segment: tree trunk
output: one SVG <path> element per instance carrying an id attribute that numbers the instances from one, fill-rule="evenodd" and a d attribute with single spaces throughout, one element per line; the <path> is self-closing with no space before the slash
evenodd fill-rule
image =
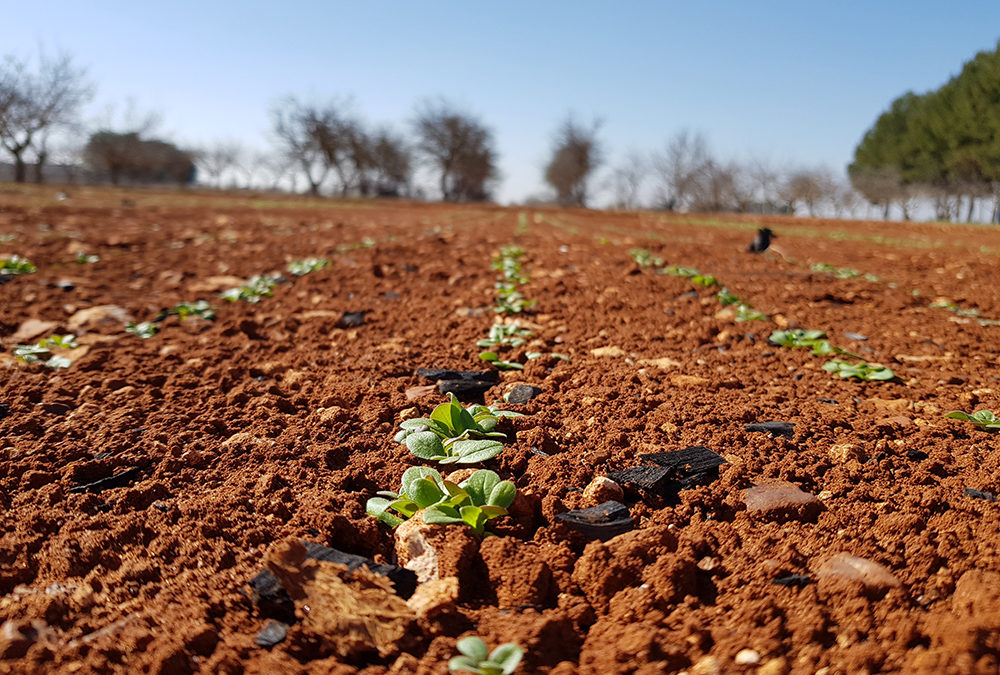
<path id="1" fill-rule="evenodd" d="M 22 155 L 23 150 L 15 152 L 11 151 L 14 156 L 14 179 L 16 183 L 25 183 L 27 175 L 27 168 Z"/>
<path id="2" fill-rule="evenodd" d="M 969 203 L 967 213 L 966 222 L 971 223 L 973 219 L 974 208 L 975 204 L 975 198 L 973 195 L 969 195 Z"/>
<path id="3" fill-rule="evenodd" d="M 882 219 L 887 221 L 889 218 L 889 214 L 891 203 L 888 201 L 886 201 L 883 208 L 883 212 Z"/>
<path id="4" fill-rule="evenodd" d="M 34 182 L 37 184 L 44 184 L 44 179 L 43 170 L 47 157 L 47 153 L 41 151 L 38 155 L 37 160 L 34 166 Z"/>

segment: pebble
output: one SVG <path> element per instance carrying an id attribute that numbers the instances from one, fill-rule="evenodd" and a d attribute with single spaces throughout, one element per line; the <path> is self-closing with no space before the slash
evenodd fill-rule
<path id="1" fill-rule="evenodd" d="M 524 384 L 517 384 L 509 393 L 505 399 L 507 403 L 516 404 L 523 404 L 528 402 L 542 393 L 542 388 Z"/>
<path id="2" fill-rule="evenodd" d="M 747 490 L 745 501 L 748 512 L 752 515 L 772 520 L 785 520 L 789 519 L 806 520 L 815 518 L 823 508 L 817 497 L 786 481 L 777 481 L 761 484 L 757 484 Z"/>
<path id="3" fill-rule="evenodd" d="M 590 353 L 594 356 L 599 357 L 622 357 L 626 355 L 625 351 L 619 347 L 615 346 L 606 346 L 592 349 Z"/>
<path id="4" fill-rule="evenodd" d="M 735 655 L 734 662 L 738 665 L 754 665 L 760 662 L 760 655 L 756 650 L 750 649 L 743 649 Z"/>
<path id="5" fill-rule="evenodd" d="M 885 567 L 873 561 L 841 552 L 826 561 L 817 571 L 817 575 L 820 579 L 839 578 L 861 582 L 866 588 L 876 590 L 887 590 L 901 585 L 898 579 Z"/>
<path id="6" fill-rule="evenodd" d="M 274 646 L 283 641 L 287 634 L 288 625 L 270 618 L 255 639 L 256 644 L 262 647 L 269 648 Z"/>
<path id="7" fill-rule="evenodd" d="M 789 438 L 793 437 L 794 424 L 787 422 L 770 420 L 762 422 L 745 424 L 745 430 L 755 432 L 768 432 L 772 437 L 781 435 Z"/>
<path id="8" fill-rule="evenodd" d="M 622 502 L 624 499 L 624 493 L 622 487 L 615 481 L 605 476 L 597 476 L 588 484 L 583 493 L 584 498 L 589 502 L 596 505 L 608 501 Z"/>

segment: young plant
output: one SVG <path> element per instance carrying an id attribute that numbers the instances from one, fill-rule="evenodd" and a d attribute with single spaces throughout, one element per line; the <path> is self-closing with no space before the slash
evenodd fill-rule
<path id="1" fill-rule="evenodd" d="M 866 381 L 887 381 L 895 378 L 894 372 L 890 369 L 884 366 L 877 364 L 870 364 L 865 362 L 853 363 L 841 360 L 832 360 L 823 365 L 825 371 L 838 374 L 842 378 L 857 378 Z"/>
<path id="2" fill-rule="evenodd" d="M 641 267 L 653 267 L 651 266 L 661 267 L 663 263 L 662 259 L 652 256 L 651 252 L 647 249 L 634 248 L 629 250 L 629 253 L 635 263 Z"/>
<path id="3" fill-rule="evenodd" d="M 73 335 L 56 335 L 41 340 L 33 345 L 17 345 L 13 351 L 14 356 L 18 360 L 28 364 L 41 362 L 46 366 L 53 369 L 67 368 L 72 364 L 71 360 L 64 356 L 53 354 L 51 349 L 75 349 L 79 346 Z"/>
<path id="4" fill-rule="evenodd" d="M 660 269 L 660 272 L 669 275 L 689 279 L 693 284 L 705 287 L 710 287 L 718 285 L 717 279 L 711 275 L 702 275 L 696 268 L 692 268 L 679 266 L 671 266 Z"/>
<path id="5" fill-rule="evenodd" d="M 247 283 L 240 287 L 231 288 L 221 293 L 220 297 L 228 301 L 233 302 L 241 300 L 251 303 L 258 303 L 262 297 L 273 297 L 273 289 L 277 282 L 275 278 L 268 276 L 255 275 L 250 278 Z"/>
<path id="6" fill-rule="evenodd" d="M 728 306 L 736 304 L 740 302 L 740 298 L 731 292 L 728 288 L 724 287 L 716 293 L 717 300 L 724 306 Z"/>
<path id="7" fill-rule="evenodd" d="M 436 470 L 425 467 L 410 467 L 403 474 L 399 493 L 380 491 L 377 497 L 370 498 L 366 504 L 366 512 L 388 526 L 393 528 L 422 511 L 424 520 L 427 524 L 466 524 L 477 534 L 484 534 L 487 521 L 506 514 L 516 494 L 516 486 L 510 481 L 501 481 L 497 473 L 487 470 L 477 470 L 466 480 L 459 484 L 446 480 Z"/>
<path id="8" fill-rule="evenodd" d="M 92 264 L 96 263 L 100 261 L 100 257 L 95 254 L 88 254 L 85 252 L 80 252 L 75 256 L 75 261 L 79 264 Z"/>
<path id="9" fill-rule="evenodd" d="M 127 323 L 125 331 L 143 339 L 147 339 L 152 337 L 158 333 L 158 326 L 152 322 L 142 322 L 138 323 L 131 321 Z"/>
<path id="10" fill-rule="evenodd" d="M 991 410 L 983 409 L 970 414 L 960 411 L 952 411 L 947 414 L 946 418 L 956 419 L 973 423 L 979 430 L 993 431 L 1000 430 L 1000 420 Z"/>
<path id="11" fill-rule="evenodd" d="M 499 370 L 523 370 L 523 364 L 516 362 L 501 359 L 499 355 L 493 351 L 484 351 L 479 354 L 480 359 L 487 362 L 491 365 Z"/>
<path id="12" fill-rule="evenodd" d="M 189 317 L 194 316 L 211 321 L 215 319 L 215 314 L 214 310 L 208 302 L 204 300 L 199 300 L 194 302 L 188 302 L 180 303 L 162 313 L 158 319 L 173 315 L 179 317 L 182 322 Z"/>
<path id="13" fill-rule="evenodd" d="M 827 356 L 833 354 L 848 356 L 860 360 L 864 360 L 861 356 L 847 350 L 831 345 L 824 331 L 816 330 L 791 329 L 775 331 L 767 338 L 771 344 L 789 348 L 810 348 L 813 354 L 819 356 Z"/>
<path id="14" fill-rule="evenodd" d="M 502 444 L 494 439 L 507 438 L 505 434 L 493 430 L 501 417 L 522 417 L 521 413 L 500 410 L 493 406 L 472 405 L 464 409 L 454 395 L 449 393 L 449 401 L 438 405 L 432 412 L 429 418 L 416 418 L 403 421 L 393 440 L 405 444 L 411 453 L 420 458 L 438 462 L 442 464 L 459 463 L 465 464 L 482 462 L 495 456 L 502 450 Z"/>
<path id="15" fill-rule="evenodd" d="M 735 320 L 738 322 L 764 320 L 762 321 L 767 321 L 767 315 L 757 310 L 746 304 L 741 304 L 737 307 Z"/>
<path id="16" fill-rule="evenodd" d="M 502 644 L 491 652 L 483 640 L 477 636 L 471 636 L 458 641 L 456 647 L 461 654 L 449 660 L 449 671 L 467 671 L 481 675 L 509 675 L 514 672 L 522 659 L 524 650 L 518 645 L 511 643 Z"/>
<path id="17" fill-rule="evenodd" d="M 477 341 L 477 346 L 484 348 L 500 345 L 504 345 L 515 347 L 524 344 L 526 338 L 532 337 L 532 333 L 527 328 L 522 328 L 516 323 L 510 324 L 494 323 L 489 330 L 488 338 Z"/>
<path id="18" fill-rule="evenodd" d="M 17 275 L 34 273 L 37 267 L 27 259 L 21 257 L 16 254 L 13 254 L 8 258 L 0 260 L 0 275 Z"/>
<path id="19" fill-rule="evenodd" d="M 325 258 L 314 257 L 298 260 L 294 260 L 288 263 L 287 268 L 288 272 L 294 276 L 299 277 L 311 273 L 330 266 L 330 261 Z"/>

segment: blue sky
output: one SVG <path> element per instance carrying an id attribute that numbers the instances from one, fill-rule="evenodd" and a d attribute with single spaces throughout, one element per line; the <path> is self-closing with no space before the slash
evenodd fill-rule
<path id="1" fill-rule="evenodd" d="M 842 172 L 862 134 L 894 97 L 909 89 L 922 91 L 939 86 L 977 51 L 993 48 L 1000 37 L 1000 2 L 944 2 L 912 0 L 905 2 L 727 2 L 429 2 L 239 2 L 174 0 L 168 3 L 93 0 L 68 2 L 37 1 L 6 3 L 0 28 L 0 54 L 35 55 L 39 49 L 69 51 L 99 87 L 87 116 L 96 119 L 112 103 L 121 111 L 127 99 L 162 116 L 161 133 L 182 144 L 199 144 L 226 137 L 266 149 L 269 143 L 268 108 L 276 98 L 289 94 L 320 100 L 351 94 L 359 112 L 372 122 L 391 122 L 403 130 L 421 98 L 443 96 L 481 117 L 495 132 L 504 178 L 499 195 L 504 202 L 538 192 L 553 129 L 572 111 L 579 120 L 603 119 L 601 135 L 613 162 L 629 150 L 651 150 L 683 127 L 703 131 L 720 158 L 760 157 L 779 164 L 826 165 Z"/>

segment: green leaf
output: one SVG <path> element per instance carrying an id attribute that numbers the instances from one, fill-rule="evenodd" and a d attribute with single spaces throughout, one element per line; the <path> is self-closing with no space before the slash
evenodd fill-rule
<path id="1" fill-rule="evenodd" d="M 424 459 L 437 459 L 441 457 L 445 457 L 446 453 L 440 438 L 434 433 L 430 431 L 425 431 L 421 432 L 415 432 L 406 437 L 405 443 L 410 452 L 417 457 Z"/>
<path id="2" fill-rule="evenodd" d="M 401 481 L 401 493 L 407 495 L 411 495 L 416 482 L 422 479 L 429 478 L 439 485 L 442 485 L 442 478 L 438 472 L 432 468 L 420 466 L 414 466 L 409 468 L 403 473 Z"/>
<path id="3" fill-rule="evenodd" d="M 379 516 L 389 508 L 390 500 L 382 497 L 373 497 L 368 500 L 366 504 L 366 512 L 372 516 Z"/>
<path id="4" fill-rule="evenodd" d="M 477 636 L 472 636 L 461 639 L 456 643 L 456 647 L 460 653 L 477 663 L 487 660 L 490 656 L 488 648 L 484 641 Z"/>
<path id="5" fill-rule="evenodd" d="M 460 432 L 463 428 L 460 421 L 461 413 L 463 409 L 453 394 L 449 394 L 452 399 L 435 407 L 431 414 L 430 419 L 438 422 L 453 432 Z"/>
<path id="6" fill-rule="evenodd" d="M 478 508 L 487 516 L 487 520 L 499 517 L 507 514 L 508 512 L 506 508 L 494 505 L 485 505 Z"/>
<path id="7" fill-rule="evenodd" d="M 514 672 L 521 661 L 523 657 L 524 651 L 520 646 L 512 643 L 505 643 L 493 650 L 489 657 L 489 662 L 498 666 L 502 669 L 503 675 L 509 675 Z"/>
<path id="8" fill-rule="evenodd" d="M 468 479 L 461 484 L 470 497 L 474 505 L 484 505 L 488 503 L 488 499 L 493 489 L 501 482 L 499 477 L 495 472 L 488 470 L 476 470 Z"/>
<path id="9" fill-rule="evenodd" d="M 486 501 L 488 505 L 506 508 L 510 506 L 516 495 L 516 487 L 512 481 L 502 481 L 494 486 L 488 495 Z"/>
<path id="10" fill-rule="evenodd" d="M 464 464 L 476 463 L 485 461 L 494 457 L 502 451 L 503 447 L 501 443 L 491 440 L 482 439 L 480 440 L 465 440 L 456 442 L 452 447 L 451 450 L 457 461 Z"/>
<path id="11" fill-rule="evenodd" d="M 480 534 L 483 532 L 487 518 L 480 507 L 471 505 L 461 506 L 460 511 L 462 521 L 470 527 L 475 533 Z"/>
<path id="12" fill-rule="evenodd" d="M 964 421 L 973 421 L 973 417 L 964 412 L 960 411 L 952 411 L 945 415 L 946 418 L 956 419 Z"/>
<path id="13" fill-rule="evenodd" d="M 412 488 L 412 492 L 406 494 L 422 508 L 433 505 L 443 500 L 446 496 L 432 478 L 424 478 L 413 483 Z"/>
<path id="14" fill-rule="evenodd" d="M 479 354 L 479 359 L 489 362 L 494 362 L 499 360 L 499 356 L 496 352 L 492 351 L 484 351 Z"/>
<path id="15" fill-rule="evenodd" d="M 418 504 L 412 500 L 406 497 L 402 497 L 395 500 L 389 504 L 388 508 L 395 510 L 407 518 L 411 517 L 420 509 Z"/>
<path id="16" fill-rule="evenodd" d="M 450 671 L 466 670 L 475 673 L 481 673 L 478 660 L 473 660 L 466 656 L 455 656 L 450 659 L 448 663 L 449 672 Z"/>
<path id="17" fill-rule="evenodd" d="M 459 512 L 456 508 L 445 505 L 435 505 L 427 508 L 424 512 L 424 521 L 429 524 L 459 524 L 464 522 Z"/>

